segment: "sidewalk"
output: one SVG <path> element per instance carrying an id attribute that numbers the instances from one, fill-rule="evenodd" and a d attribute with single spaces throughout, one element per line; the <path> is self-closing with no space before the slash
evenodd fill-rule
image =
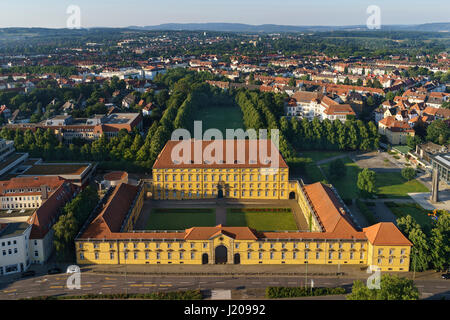
<path id="1" fill-rule="evenodd" d="M 265 277 L 282 276 L 280 277 L 304 276 L 308 273 L 308 276 L 349 278 L 356 279 L 367 279 L 368 275 L 366 266 L 362 265 L 351 266 L 347 265 L 253 265 L 234 265 L 229 265 L 96 265 L 80 266 L 82 272 L 98 274 L 135 274 L 153 276 L 157 275 L 162 276 L 213 276 L 244 276 Z M 424 272 L 416 272 L 415 279 L 427 279 L 440 278 L 440 274 L 433 271 L 428 271 Z M 412 278 L 414 272 L 391 272 L 394 274 L 405 277 Z"/>

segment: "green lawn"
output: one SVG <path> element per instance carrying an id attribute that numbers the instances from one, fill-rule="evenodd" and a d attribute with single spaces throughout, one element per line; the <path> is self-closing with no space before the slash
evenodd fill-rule
<path id="1" fill-rule="evenodd" d="M 227 226 L 247 226 L 258 231 L 271 231 L 298 230 L 294 217 L 292 212 L 232 212 L 229 208 L 227 211 Z"/>
<path id="2" fill-rule="evenodd" d="M 377 194 L 379 198 L 409 198 L 408 193 L 423 192 L 428 192 L 429 190 L 419 182 L 416 180 L 407 181 L 402 177 L 400 172 L 385 172 L 383 173 L 376 173 L 376 182 Z M 359 198 L 359 191 L 357 187 L 357 182 L 358 174 L 362 169 L 357 166 L 350 158 L 346 157 L 341 159 L 343 161 L 347 168 L 346 176 L 330 182 L 334 185 L 343 199 L 348 198 Z M 321 167 L 325 174 L 328 174 L 329 162 L 321 166 Z"/>
<path id="3" fill-rule="evenodd" d="M 432 226 L 432 218 L 427 214 L 432 212 L 430 210 L 426 210 L 421 207 L 416 203 L 403 203 L 385 202 L 385 204 L 397 218 L 403 217 L 409 215 L 411 215 L 424 230 L 429 231 Z"/>
<path id="4" fill-rule="evenodd" d="M 310 158 L 315 162 L 326 159 L 341 155 L 344 153 L 340 151 L 302 151 L 299 156 L 302 157 L 306 158 Z"/>
<path id="5" fill-rule="evenodd" d="M 319 169 L 319 167 L 314 163 L 310 163 L 312 164 L 307 165 L 305 169 L 305 183 L 309 183 L 309 184 L 317 182 L 326 180 L 326 178 Z"/>
<path id="6" fill-rule="evenodd" d="M 182 208 L 170 209 L 162 209 L 156 208 L 151 211 L 147 225 L 147 230 L 182 230 L 197 226 L 215 226 L 216 218 L 214 209 L 186 209 Z"/>
<path id="7" fill-rule="evenodd" d="M 359 191 L 356 184 L 358 176 L 358 174 L 361 170 L 349 157 L 345 157 L 341 159 L 344 163 L 347 168 L 346 174 L 345 176 L 333 181 L 330 181 L 333 185 L 338 191 L 342 199 L 353 199 L 359 197 Z M 323 164 L 321 167 L 325 174 L 327 174 L 330 163 Z"/>
<path id="8" fill-rule="evenodd" d="M 378 192 L 378 196 L 381 198 L 409 198 L 408 193 L 423 192 L 427 192 L 429 191 L 425 186 L 415 179 L 408 181 L 402 177 L 400 172 L 387 172 L 385 173 L 377 173 L 376 178 L 376 185 Z"/>
<path id="9" fill-rule="evenodd" d="M 201 120 L 202 122 L 203 131 L 212 128 L 216 128 L 222 131 L 224 138 L 226 133 L 226 129 L 237 129 L 241 128 L 244 129 L 244 125 L 242 119 L 243 116 L 239 107 L 233 106 L 226 107 L 212 106 L 201 108 L 198 115 L 196 115 L 195 120 Z"/>

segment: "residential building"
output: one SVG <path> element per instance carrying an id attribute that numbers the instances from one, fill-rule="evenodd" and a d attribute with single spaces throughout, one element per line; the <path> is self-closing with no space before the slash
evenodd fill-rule
<path id="1" fill-rule="evenodd" d="M 407 138 L 409 136 L 414 136 L 415 132 L 406 121 L 400 121 L 391 116 L 388 116 L 378 122 L 378 130 L 379 134 L 386 136 L 388 142 L 395 145 L 398 144 L 406 144 Z"/>

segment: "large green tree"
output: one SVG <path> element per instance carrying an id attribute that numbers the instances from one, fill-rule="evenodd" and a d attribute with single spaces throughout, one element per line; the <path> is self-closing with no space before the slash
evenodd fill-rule
<path id="1" fill-rule="evenodd" d="M 367 197 L 372 195 L 374 194 L 376 190 L 376 186 L 375 185 L 376 181 L 375 172 L 366 168 L 365 168 L 360 172 L 358 173 L 357 186 L 361 193 L 363 197 Z"/>
<path id="2" fill-rule="evenodd" d="M 380 283 L 380 289 L 369 289 L 362 281 L 358 280 L 354 281 L 351 294 L 346 295 L 348 300 L 419 300 L 419 292 L 413 281 L 404 277 L 385 274 L 381 276 Z"/>

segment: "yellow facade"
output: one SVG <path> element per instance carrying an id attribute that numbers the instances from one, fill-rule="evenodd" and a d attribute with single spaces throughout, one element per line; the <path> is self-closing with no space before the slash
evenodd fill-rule
<path id="1" fill-rule="evenodd" d="M 163 200 L 171 200 L 194 199 L 217 198 L 219 197 L 241 199 L 289 199 L 289 193 L 288 168 L 273 169 L 251 168 L 207 168 L 173 169 L 167 169 L 153 169 L 153 186 L 152 190 L 154 199 Z"/>
<path id="2" fill-rule="evenodd" d="M 325 265 L 358 265 L 365 266 L 374 265 L 379 267 L 381 271 L 409 271 L 410 246 L 372 246 L 369 241 L 309 240 L 243 240 L 237 241 L 225 234 L 220 234 L 208 240 L 187 241 L 183 240 L 135 240 L 77 241 L 77 264 L 192 264 L 196 265 L 221 263 L 253 265 L 260 264 L 302 264 Z M 226 262 L 216 262 L 216 249 L 223 245 L 226 249 Z"/>
<path id="3" fill-rule="evenodd" d="M 379 267 L 380 271 L 408 271 L 410 264 L 410 253 L 411 247 L 407 246 L 375 246 L 369 243 L 369 258 L 368 265 L 373 265 Z"/>

